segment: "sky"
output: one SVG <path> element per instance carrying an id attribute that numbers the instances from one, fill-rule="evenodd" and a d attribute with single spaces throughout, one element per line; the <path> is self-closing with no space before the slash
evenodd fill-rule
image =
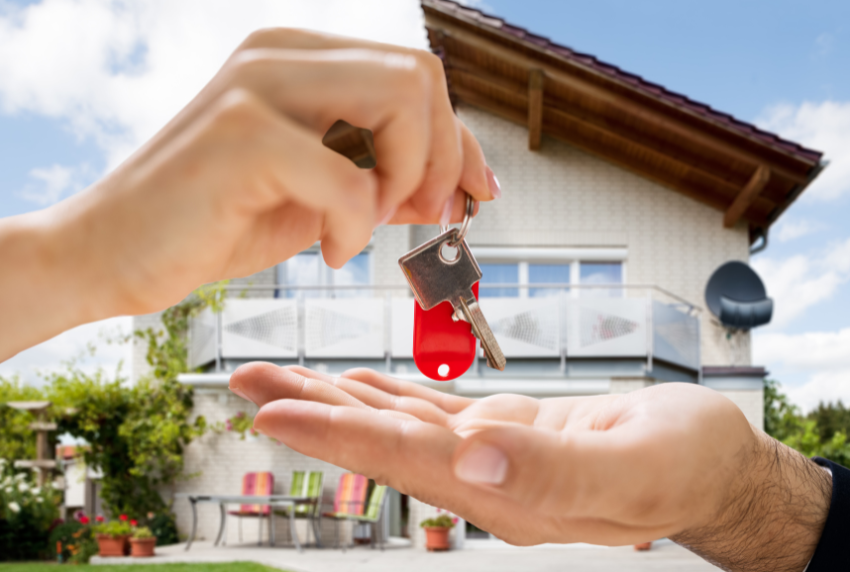
<path id="1" fill-rule="evenodd" d="M 826 153 L 829 167 L 772 229 L 769 248 L 751 260 L 777 305 L 773 323 L 754 332 L 754 364 L 765 365 L 797 404 L 808 410 L 821 399 L 850 399 L 850 182 L 850 2 L 807 0 L 651 0 L 466 0 L 470 4 L 579 51 L 587 53 L 737 117 Z M 416 0 L 63 0 L 19 1 L 0 0 L 0 217 L 44 208 L 86 187 L 120 163 L 194 96 L 239 42 L 253 29 L 275 25 L 305 27 L 426 49 L 422 15 Z M 76 353 L 101 332 L 130 327 L 127 317 L 80 327 L 0 364 L 0 376 L 18 372 L 31 381 L 36 368 L 49 370 Z M 128 349 L 107 345 L 89 364 L 111 367 L 130 358 Z"/>

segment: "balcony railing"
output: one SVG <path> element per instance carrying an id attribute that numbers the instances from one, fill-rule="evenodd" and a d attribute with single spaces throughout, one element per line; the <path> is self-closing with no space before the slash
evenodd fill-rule
<path id="1" fill-rule="evenodd" d="M 695 372 L 700 366 L 700 331 L 697 307 L 659 287 L 634 285 L 500 284 L 481 286 L 480 305 L 507 359 L 537 360 L 598 359 L 645 358 L 651 371 L 653 359 Z M 227 297 L 222 313 L 206 310 L 190 321 L 189 364 L 192 368 L 214 364 L 218 372 L 224 360 L 261 359 L 302 363 L 306 360 L 386 360 L 389 371 L 392 360 L 412 360 L 414 298 L 404 295 L 407 286 L 341 286 L 331 287 L 231 286 L 230 290 L 269 292 L 269 298 Z M 510 288 L 539 295 L 514 297 L 486 297 L 485 290 Z M 288 297 L 270 297 L 284 291 Z"/>

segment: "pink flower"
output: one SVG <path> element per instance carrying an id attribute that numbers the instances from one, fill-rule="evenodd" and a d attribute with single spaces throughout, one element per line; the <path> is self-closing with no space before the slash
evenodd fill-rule
<path id="1" fill-rule="evenodd" d="M 452 524 L 457 524 L 459 521 L 458 517 L 456 517 L 452 518 Z"/>
<path id="2" fill-rule="evenodd" d="M 119 520 L 123 521 L 121 522 L 125 522 L 128 520 L 128 516 L 126 514 L 122 514 L 119 516 Z"/>
<path id="3" fill-rule="evenodd" d="M 99 515 L 97 516 L 96 517 L 96 522 L 100 523 L 104 522 L 104 517 L 100 515 Z"/>
<path id="4" fill-rule="evenodd" d="M 436 510 L 437 513 L 441 513 L 442 511 L 442 509 L 438 508 Z"/>
<path id="5" fill-rule="evenodd" d="M 132 527 L 136 527 L 138 524 L 137 520 L 133 519 L 131 521 L 130 519 L 130 524 Z"/>
<path id="6" fill-rule="evenodd" d="M 90 524 L 89 523 L 90 519 L 86 516 L 84 515 L 79 518 L 79 522 L 84 525 Z"/>

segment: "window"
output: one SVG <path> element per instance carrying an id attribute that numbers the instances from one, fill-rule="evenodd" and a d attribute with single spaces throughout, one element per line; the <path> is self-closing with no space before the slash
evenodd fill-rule
<path id="1" fill-rule="evenodd" d="M 519 284 L 519 266 L 515 263 L 504 264 L 498 263 L 484 263 L 479 265 L 482 271 L 482 275 L 481 284 Z M 519 289 L 515 288 L 483 288 L 479 290 L 479 297 L 517 297 L 519 294 Z"/>
<path id="2" fill-rule="evenodd" d="M 622 284 L 622 263 L 610 263 L 590 262 L 580 264 L 580 283 L 590 285 L 597 284 Z M 590 288 L 582 290 L 582 297 L 620 297 L 622 294 L 622 289 L 610 288 Z"/>
<path id="3" fill-rule="evenodd" d="M 525 288 L 481 288 L 479 297 L 540 297 L 557 296 L 561 292 L 567 292 L 574 297 L 622 297 L 622 288 L 568 288 L 569 284 L 588 285 L 614 285 L 623 283 L 624 273 L 623 262 L 617 258 L 625 259 L 626 250 L 599 251 L 590 249 L 529 249 L 521 248 L 481 247 L 474 250 L 483 274 L 481 284 L 486 285 L 516 284 L 529 286 Z M 606 258 L 610 261 L 582 261 L 581 255 Z M 535 284 L 565 285 L 551 288 L 534 288 Z"/>
<path id="4" fill-rule="evenodd" d="M 295 286 L 343 286 L 366 285 L 371 284 L 371 257 L 368 251 L 362 252 L 351 259 L 339 270 L 332 269 L 324 263 L 319 251 L 304 251 L 277 266 L 277 281 L 278 285 Z M 325 289 L 307 290 L 281 289 L 276 292 L 276 297 L 292 298 L 297 297 L 300 291 L 306 297 L 328 297 L 335 298 L 363 296 L 367 289 Z"/>
<path id="5" fill-rule="evenodd" d="M 571 282 L 571 264 L 544 264 L 530 263 L 528 266 L 528 284 L 566 284 Z M 528 291 L 528 297 L 543 297 L 557 295 L 561 288 L 530 288 Z"/>

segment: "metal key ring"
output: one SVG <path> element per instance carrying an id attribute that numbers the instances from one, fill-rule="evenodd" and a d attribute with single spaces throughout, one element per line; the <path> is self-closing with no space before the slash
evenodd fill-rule
<path id="1" fill-rule="evenodd" d="M 477 201 L 472 196 L 465 192 L 466 198 L 466 208 L 461 226 L 458 232 L 456 241 L 447 243 L 452 248 L 464 240 L 469 230 Z M 441 226 L 441 232 L 446 233 L 450 227 L 448 226 Z"/>

